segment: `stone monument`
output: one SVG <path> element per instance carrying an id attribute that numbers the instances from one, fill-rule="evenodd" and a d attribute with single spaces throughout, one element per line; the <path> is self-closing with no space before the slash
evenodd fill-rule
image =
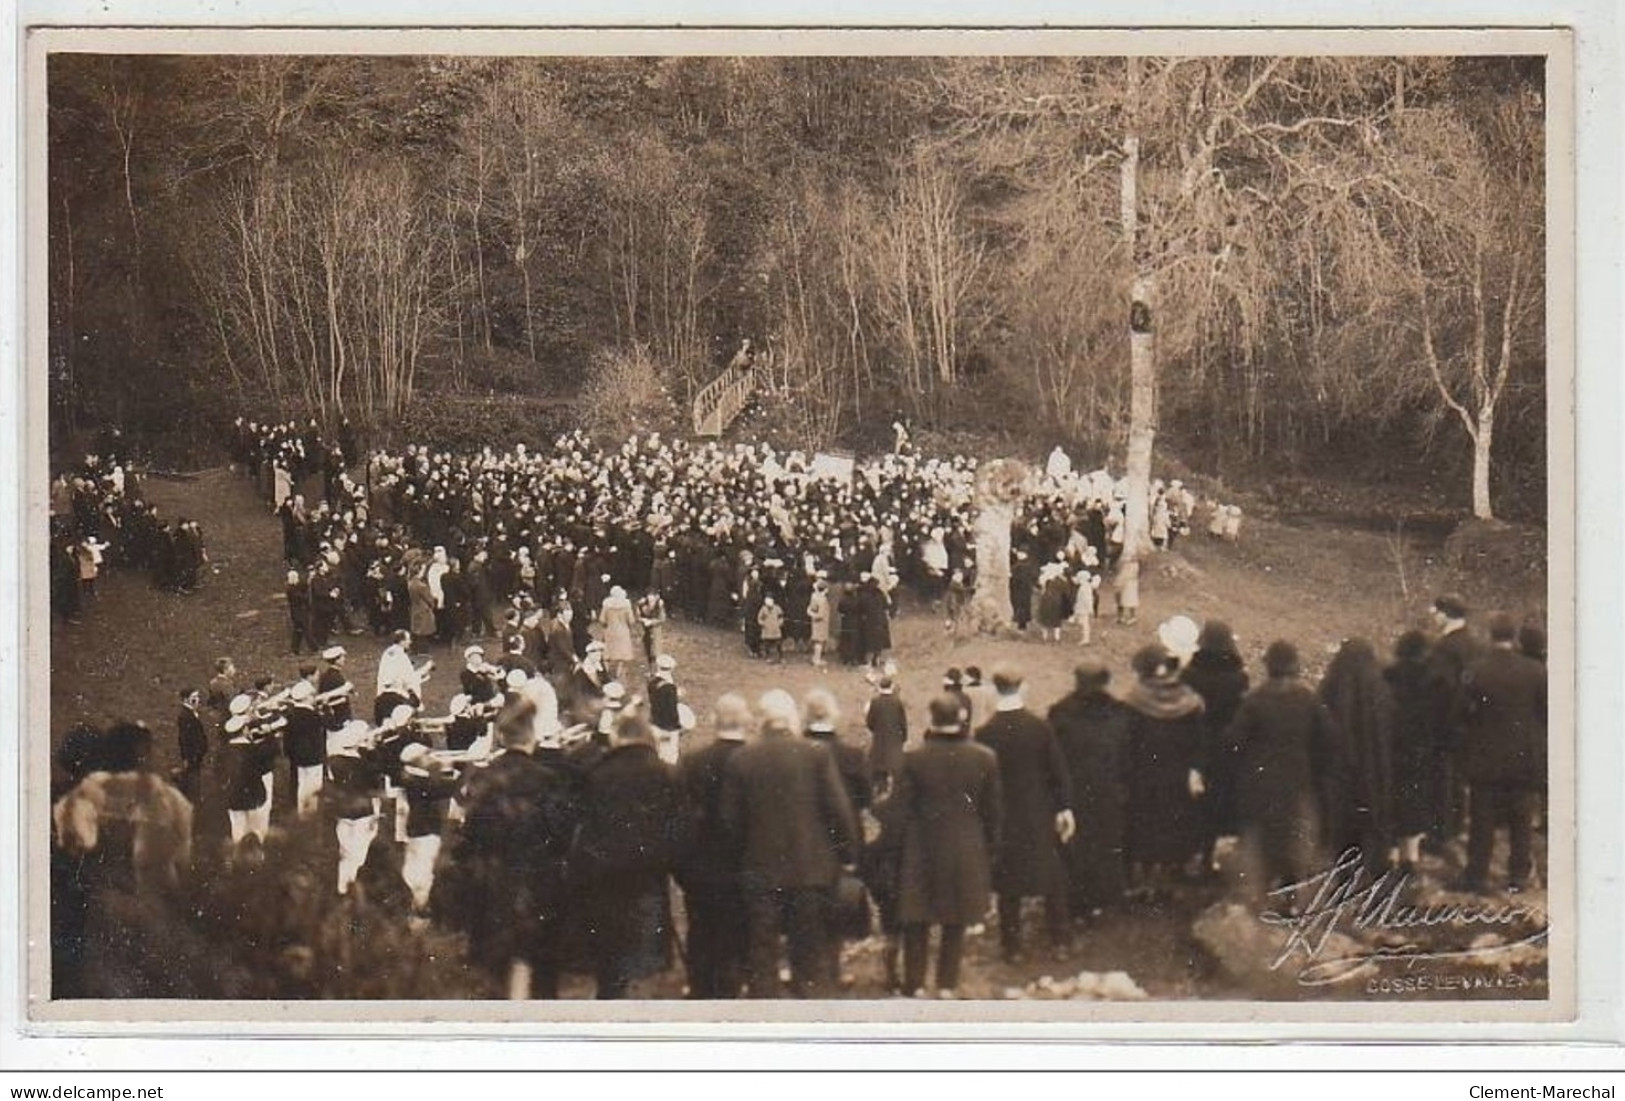
<path id="1" fill-rule="evenodd" d="M 1014 627 L 1009 585 L 1010 575 L 1011 530 L 1017 508 L 1034 477 L 1033 470 L 1017 459 L 999 459 L 986 462 L 978 469 L 975 484 L 975 501 L 977 516 L 974 532 L 976 552 L 976 585 L 967 613 L 968 623 L 978 632 L 995 633 Z"/>

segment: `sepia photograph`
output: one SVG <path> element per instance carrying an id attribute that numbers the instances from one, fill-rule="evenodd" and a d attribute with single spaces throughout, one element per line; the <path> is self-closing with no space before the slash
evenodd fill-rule
<path id="1" fill-rule="evenodd" d="M 368 44 L 336 31 L 293 50 L 249 33 L 32 41 L 28 546 L 29 989 L 42 1019 L 185 1019 L 190 1003 L 252 1019 L 268 1006 L 434 1007 L 435 1020 L 580 1020 L 568 1003 L 623 1001 L 642 1021 L 834 1018 L 874 1021 L 1159 1020 L 1172 1010 L 1299 1019 L 1561 1020 L 1572 1012 L 1575 959 L 1572 59 L 1561 31 L 1448 40 L 1300 35 L 1289 44 L 1036 32 L 947 36 L 663 32 Z"/>

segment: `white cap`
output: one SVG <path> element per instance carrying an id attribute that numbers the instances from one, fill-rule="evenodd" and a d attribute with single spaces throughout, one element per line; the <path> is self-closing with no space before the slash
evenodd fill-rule
<path id="1" fill-rule="evenodd" d="M 327 737 L 327 754 L 340 753 L 361 743 L 369 732 L 368 724 L 361 720 L 352 720 L 337 730 L 330 732 Z"/>

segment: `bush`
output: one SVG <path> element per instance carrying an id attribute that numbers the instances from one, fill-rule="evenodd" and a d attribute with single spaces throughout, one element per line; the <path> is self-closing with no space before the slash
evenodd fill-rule
<path id="1" fill-rule="evenodd" d="M 634 434 L 653 432 L 672 433 L 684 423 L 679 406 L 664 381 L 660 367 L 643 344 L 629 348 L 606 350 L 595 356 L 576 406 L 580 427 L 602 442 L 619 442 Z"/>
<path id="2" fill-rule="evenodd" d="M 421 444 L 456 454 L 474 453 L 488 445 L 498 450 L 506 450 L 521 442 L 533 448 L 547 443 L 575 426 L 576 413 L 571 402 L 501 394 L 479 397 L 438 395 L 417 397 L 398 420 L 379 425 L 371 432 L 368 442 L 374 446 L 395 446 Z"/>

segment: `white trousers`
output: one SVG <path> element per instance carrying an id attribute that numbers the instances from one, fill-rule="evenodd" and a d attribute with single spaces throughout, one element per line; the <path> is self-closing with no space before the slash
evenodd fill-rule
<path id="1" fill-rule="evenodd" d="M 675 765 L 679 762 L 680 748 L 680 731 L 667 731 L 656 728 L 654 732 L 658 758 L 669 765 Z"/>
<path id="2" fill-rule="evenodd" d="M 347 894 L 365 863 L 369 850 L 378 833 L 379 821 L 377 814 L 362 818 L 337 820 L 335 828 L 339 849 L 339 858 L 337 876 L 337 890 L 340 895 Z"/>
<path id="3" fill-rule="evenodd" d="M 239 844 L 249 835 L 255 836 L 263 845 L 268 835 L 271 804 L 268 797 L 266 802 L 255 808 L 248 810 L 228 810 L 230 833 L 233 844 Z"/>
<path id="4" fill-rule="evenodd" d="M 439 834 L 407 838 L 404 849 L 401 874 L 404 882 L 411 892 L 414 908 L 421 911 L 427 908 L 434 880 L 436 862 L 441 848 L 442 839 Z"/>
<path id="5" fill-rule="evenodd" d="M 319 764 L 314 766 L 302 766 L 296 770 L 296 802 L 298 818 L 303 820 L 315 816 L 319 809 L 321 793 L 324 781 L 324 767 Z"/>

